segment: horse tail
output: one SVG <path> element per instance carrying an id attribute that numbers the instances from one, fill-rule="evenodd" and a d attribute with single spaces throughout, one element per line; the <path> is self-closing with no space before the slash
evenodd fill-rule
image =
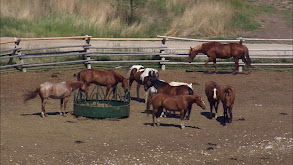
<path id="1" fill-rule="evenodd" d="M 35 88 L 37 89 L 33 91 L 27 91 L 29 92 L 23 95 L 24 97 L 24 103 L 29 100 L 32 99 L 34 99 L 40 92 L 40 87 L 37 87 L 39 88 Z"/>
<path id="2" fill-rule="evenodd" d="M 81 75 L 80 77 L 81 72 L 78 72 L 77 77 L 77 81 L 80 81 L 81 79 Z"/>
<path id="3" fill-rule="evenodd" d="M 243 58 L 247 63 L 250 67 L 251 65 L 251 60 L 249 56 L 249 52 L 248 48 L 244 45 L 243 44 L 244 48 L 245 58 Z"/>
<path id="4" fill-rule="evenodd" d="M 189 95 L 193 95 L 193 90 L 189 87 L 188 86 L 188 91 Z"/>

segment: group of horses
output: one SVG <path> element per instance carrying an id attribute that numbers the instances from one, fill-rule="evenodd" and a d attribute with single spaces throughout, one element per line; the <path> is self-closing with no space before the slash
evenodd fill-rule
<path id="1" fill-rule="evenodd" d="M 130 89 L 132 84 L 135 80 L 137 83 L 137 97 L 140 101 L 139 92 L 140 85 L 143 85 L 146 93 L 146 108 L 148 115 L 150 104 L 153 104 L 153 126 L 156 126 L 155 117 L 157 120 L 157 125 L 160 125 L 159 118 L 163 111 L 163 109 L 170 111 L 180 111 L 181 128 L 184 128 L 184 123 L 183 121 L 187 112 L 188 112 L 186 119 L 190 118 L 192 106 L 195 103 L 203 109 L 205 109 L 205 104 L 201 97 L 194 94 L 191 84 L 180 82 L 172 82 L 168 83 L 159 79 L 159 74 L 158 70 L 150 68 L 145 68 L 141 65 L 133 65 L 130 69 L 128 74 L 130 78 L 126 78 L 112 70 L 100 70 L 88 69 L 78 72 L 77 77 L 77 81 L 66 81 L 59 83 L 54 83 L 46 82 L 38 86 L 34 91 L 30 91 L 24 94 L 24 102 L 34 98 L 38 95 L 40 96 L 42 105 L 41 114 L 42 117 L 47 116 L 45 109 L 45 105 L 48 99 L 49 98 L 60 99 L 60 115 L 66 115 L 66 105 L 73 90 L 78 89 L 86 93 L 86 98 L 88 98 L 89 86 L 93 84 L 104 86 L 106 87 L 106 96 L 107 96 L 111 87 L 117 86 L 118 83 L 122 83 L 122 86 L 125 92 Z M 204 53 L 209 57 L 205 64 L 208 72 L 207 63 L 213 60 L 216 74 L 218 72 L 216 64 L 216 58 L 228 58 L 233 57 L 235 62 L 235 68 L 232 74 L 235 74 L 239 65 L 238 60 L 242 59 L 246 65 L 249 73 L 251 72 L 249 67 L 251 62 L 247 47 L 241 44 L 233 43 L 227 44 L 223 44 L 216 42 L 209 42 L 190 49 L 188 61 L 191 62 L 198 53 Z M 235 98 L 235 89 L 231 86 L 223 86 L 222 88 L 215 82 L 211 81 L 206 83 L 205 88 L 206 95 L 210 104 L 211 114 L 212 119 L 212 110 L 215 106 L 216 116 L 220 100 L 222 101 L 224 110 L 224 121 L 232 122 L 232 110 Z M 228 111 L 230 117 L 228 119 Z M 115 87 L 112 91 L 115 92 Z"/>

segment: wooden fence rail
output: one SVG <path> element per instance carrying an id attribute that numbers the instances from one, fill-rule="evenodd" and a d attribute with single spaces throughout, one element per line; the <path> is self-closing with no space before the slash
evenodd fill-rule
<path id="1" fill-rule="evenodd" d="M 172 48 L 166 46 L 166 41 L 175 40 L 205 42 L 213 41 L 228 42 L 267 41 L 264 39 L 258 39 L 238 38 L 235 40 L 208 40 L 184 38 L 165 36 L 157 36 L 157 38 L 93 38 L 87 35 L 86 36 L 68 37 L 33 38 L 24 38 L 16 39 L 12 41 L 0 42 L 2 44 L 14 43 L 14 48 L 8 49 L 0 50 L 1 70 L 13 67 L 21 70 L 25 73 L 27 68 L 35 67 L 70 64 L 79 63 L 83 64 L 88 68 L 92 68 L 91 64 L 100 64 L 123 63 L 156 63 L 161 66 L 161 70 L 165 70 L 165 65 L 203 65 L 205 62 L 194 62 L 190 63 L 186 62 L 177 62 L 175 58 L 187 58 L 189 48 Z M 249 49 L 251 59 L 293 59 L 292 49 L 281 48 L 279 49 Z M 85 44 L 60 46 L 45 47 L 39 48 L 23 49 L 19 46 L 21 41 L 43 40 L 64 40 L 79 39 L 85 40 Z M 146 46 L 124 47 L 116 46 L 118 47 L 102 47 L 92 46 L 90 43 L 91 40 L 101 41 L 99 40 L 110 41 L 161 41 L 161 44 L 157 46 Z M 102 56 L 108 56 L 112 57 L 121 56 L 156 56 L 162 58 L 159 60 L 113 60 L 105 61 L 95 60 L 95 57 L 100 57 Z M 28 62 L 28 59 L 35 61 L 31 59 L 50 58 L 67 57 L 72 55 L 76 60 L 50 62 L 34 63 Z M 267 66 L 293 66 L 292 62 L 288 63 L 252 63 L 252 65 Z M 254 52 L 263 52 L 261 51 L 281 52 L 281 54 L 275 55 L 260 55 L 252 53 Z M 63 49 L 64 48 L 68 49 L 75 48 L 82 48 L 78 50 L 67 50 L 50 52 L 49 50 Z M 292 41 L 292 39 L 270 39 L 270 41 Z M 218 64 L 232 64 L 232 62 L 223 61 L 219 60 Z M 205 59 L 207 55 L 199 55 L 196 57 Z M 18 63 L 14 64 L 12 59 L 18 59 Z M 186 53 L 174 53 L 174 51 L 183 51 Z M 3 61 L 8 59 L 10 59 L 5 65 Z M 244 65 L 241 61 L 240 66 Z"/>

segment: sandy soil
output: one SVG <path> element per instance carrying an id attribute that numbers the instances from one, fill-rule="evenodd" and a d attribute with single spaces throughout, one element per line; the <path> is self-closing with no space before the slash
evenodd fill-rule
<path id="1" fill-rule="evenodd" d="M 196 95 L 201 95 L 207 104 L 207 110 L 203 110 L 194 104 L 190 120 L 185 122 L 186 129 L 180 129 L 180 119 L 176 116 L 161 119 L 162 126 L 156 127 L 151 127 L 152 117 L 145 114 L 145 104 L 132 99 L 130 117 L 121 119 L 90 119 L 82 117 L 75 117 L 69 113 L 66 117 L 59 116 L 59 100 L 49 100 L 46 107 L 49 116 L 45 118 L 40 117 L 41 104 L 39 97 L 24 104 L 22 95 L 27 90 L 33 90 L 41 83 L 46 81 L 59 82 L 66 80 L 74 80 L 73 71 L 60 72 L 52 77 L 53 72 L 5 73 L 1 75 L 1 164 L 116 164 L 286 164 L 292 164 L 292 74 L 286 73 L 255 71 L 250 75 L 242 74 L 233 75 L 229 73 L 211 74 L 205 74 L 201 72 L 186 72 L 182 70 L 160 71 L 160 78 L 166 81 L 181 81 L 193 84 Z M 217 81 L 221 85 L 228 84 L 236 87 L 236 100 L 233 112 L 234 118 L 233 123 L 225 126 L 221 124 L 223 109 L 220 103 L 218 119 L 208 119 L 209 106 L 204 93 L 204 84 L 211 80 Z M 73 96 L 69 102 L 68 111 L 72 113 L 73 109 Z M 136 82 L 131 90 L 132 97 L 136 96 Z M 119 73 L 125 75 L 125 71 L 120 70 Z M 140 93 L 142 97 L 144 93 L 142 87 Z"/>

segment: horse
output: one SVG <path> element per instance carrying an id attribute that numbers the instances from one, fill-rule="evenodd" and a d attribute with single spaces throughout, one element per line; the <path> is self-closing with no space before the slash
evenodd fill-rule
<path id="1" fill-rule="evenodd" d="M 226 120 L 228 120 L 228 123 L 232 123 L 232 117 L 233 119 L 232 111 L 234 103 L 235 97 L 235 88 L 231 86 L 227 85 L 226 85 L 222 87 L 221 92 L 221 101 L 223 104 L 224 113 L 223 114 L 224 118 L 223 123 L 226 123 Z M 230 118 L 228 118 L 228 113 L 229 111 Z"/>
<path id="2" fill-rule="evenodd" d="M 244 45 L 237 43 L 221 44 L 223 43 L 217 42 L 209 42 L 197 46 L 193 48 L 190 47 L 188 62 L 191 63 L 198 53 L 203 53 L 207 55 L 208 57 L 207 61 L 205 62 L 205 66 L 207 70 L 208 73 L 209 71 L 207 63 L 213 61 L 216 74 L 218 71 L 216 63 L 216 58 L 220 58 L 225 59 L 233 57 L 234 58 L 235 66 L 234 71 L 231 73 L 235 74 L 239 66 L 239 59 L 242 59 L 246 66 L 248 71 L 248 74 L 250 74 L 251 58 L 250 60 L 248 48 Z"/>
<path id="3" fill-rule="evenodd" d="M 145 91 L 147 91 L 150 87 L 154 86 L 157 90 L 157 93 L 165 93 L 171 95 L 193 95 L 193 89 L 186 85 L 174 86 L 169 85 L 169 83 L 163 81 L 151 76 L 147 76 L 146 78 L 146 82 L 144 85 Z M 189 120 L 192 106 L 191 104 L 188 111 L 187 120 Z"/>
<path id="4" fill-rule="evenodd" d="M 152 96 L 153 110 L 153 126 L 155 126 L 155 116 L 157 119 L 157 125 L 160 125 L 159 118 L 161 113 L 162 113 L 164 108 L 169 110 L 170 111 L 179 111 L 180 113 L 181 124 L 181 128 L 182 130 L 185 126 L 184 125 L 184 121 L 183 121 L 186 114 L 192 104 L 195 103 L 203 109 L 205 109 L 205 105 L 203 101 L 200 96 L 190 95 L 179 95 L 173 96 L 168 94 L 162 93 L 157 93 L 159 94 L 155 94 Z"/>
<path id="5" fill-rule="evenodd" d="M 104 86 L 106 86 L 106 93 L 105 97 L 107 97 L 110 89 L 112 87 L 117 86 L 117 84 L 121 82 L 122 83 L 122 87 L 126 93 L 126 91 L 129 85 L 128 83 L 128 79 L 127 79 L 121 75 L 112 70 L 101 70 L 87 69 L 79 72 L 78 72 L 77 76 L 77 80 L 86 83 L 86 96 L 87 100 L 89 97 L 88 93 L 90 84 L 95 83 L 93 84 Z M 115 90 L 116 90 L 114 87 L 113 91 L 115 94 Z"/>
<path id="6" fill-rule="evenodd" d="M 221 91 L 220 87 L 217 83 L 213 81 L 210 81 L 205 84 L 205 93 L 209 102 L 210 106 L 210 119 L 214 118 L 213 117 L 212 110 L 214 106 L 215 108 L 215 113 L 216 111 L 215 117 L 217 120 L 217 115 L 218 107 L 220 100 L 220 91 Z"/>
<path id="7" fill-rule="evenodd" d="M 139 90 L 140 86 L 144 84 L 145 82 L 145 77 L 150 75 L 154 77 L 159 77 L 158 70 L 151 68 L 145 68 L 141 65 L 134 65 L 130 68 L 129 73 L 129 88 L 130 90 L 133 82 L 134 81 L 138 82 L 137 83 L 137 97 L 138 101 L 140 99 L 139 94 Z"/>
<path id="8" fill-rule="evenodd" d="M 66 110 L 66 106 L 70 96 L 73 90 L 78 88 L 83 91 L 85 90 L 86 86 L 83 82 L 77 81 L 64 81 L 60 83 L 57 83 L 45 82 L 41 84 L 33 91 L 28 91 L 28 93 L 24 94 L 24 102 L 25 104 L 28 100 L 33 99 L 39 94 L 39 95 L 41 99 L 42 106 L 41 111 L 41 117 L 43 117 L 43 118 L 47 116 L 45 109 L 45 104 L 47 103 L 48 99 L 48 98 L 59 99 L 60 99 L 60 115 L 61 115 L 65 116 Z M 62 113 L 63 102 L 64 104 L 64 109 Z"/>
<path id="9" fill-rule="evenodd" d="M 146 105 L 146 110 L 148 116 L 149 114 L 150 104 L 152 104 L 151 102 L 151 98 L 152 94 L 153 94 L 157 93 L 157 89 L 153 86 L 149 88 L 146 93 L 146 103 L 145 101 Z M 169 85 L 174 86 L 186 85 L 192 89 L 192 83 L 188 83 L 175 81 L 173 81 L 169 83 Z M 163 81 L 162 79 L 161 81 Z"/>

